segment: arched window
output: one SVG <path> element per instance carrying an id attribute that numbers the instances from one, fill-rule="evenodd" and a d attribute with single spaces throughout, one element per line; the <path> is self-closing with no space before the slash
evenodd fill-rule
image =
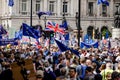
<path id="1" fill-rule="evenodd" d="M 110 37 L 111 35 L 110 31 L 108 30 L 107 26 L 103 26 L 101 29 L 101 33 L 102 37 L 104 36 L 106 38 Z"/>
<path id="2" fill-rule="evenodd" d="M 91 39 L 93 37 L 93 33 L 94 27 L 93 26 L 89 26 L 87 29 L 87 33 L 90 37 L 91 35 Z"/>

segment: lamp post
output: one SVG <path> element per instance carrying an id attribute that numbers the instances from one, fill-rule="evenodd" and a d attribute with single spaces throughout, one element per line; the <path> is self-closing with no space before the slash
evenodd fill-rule
<path id="1" fill-rule="evenodd" d="M 63 17 L 62 24 L 66 18 L 65 17 L 65 0 L 63 2 Z"/>
<path id="2" fill-rule="evenodd" d="M 80 21 L 82 20 L 80 20 L 81 14 L 81 0 L 78 0 L 78 29 L 77 27 L 78 31 L 78 48 L 80 45 L 80 30 L 82 30 Z"/>
<path id="3" fill-rule="evenodd" d="M 120 2 L 116 7 L 117 10 L 115 14 L 115 21 L 114 19 L 115 28 L 120 28 Z"/>
<path id="4" fill-rule="evenodd" d="M 65 17 L 65 0 L 63 2 L 63 17 Z"/>
<path id="5" fill-rule="evenodd" d="M 44 23 L 46 29 L 46 23 L 47 19 L 45 15 L 44 18 Z"/>
<path id="6" fill-rule="evenodd" d="M 76 12 L 76 17 L 75 15 L 76 21 L 76 26 L 78 30 L 78 12 Z"/>

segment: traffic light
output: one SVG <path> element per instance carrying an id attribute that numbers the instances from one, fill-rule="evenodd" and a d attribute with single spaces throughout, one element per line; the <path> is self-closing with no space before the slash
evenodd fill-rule
<path id="1" fill-rule="evenodd" d="M 52 31 L 43 31 L 44 33 L 44 37 L 54 37 L 54 32 Z"/>
<path id="2" fill-rule="evenodd" d="M 54 32 L 52 30 L 50 33 L 50 37 L 54 37 Z"/>

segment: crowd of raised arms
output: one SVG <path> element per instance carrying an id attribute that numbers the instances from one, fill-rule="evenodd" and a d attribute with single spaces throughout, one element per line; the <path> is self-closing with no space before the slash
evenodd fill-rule
<path id="1" fill-rule="evenodd" d="M 0 49 L 0 80 L 14 80 L 11 65 L 12 63 L 16 62 L 21 63 L 19 64 L 24 64 L 24 60 L 31 59 L 33 63 L 36 80 L 119 80 L 120 78 L 120 45 L 114 47 L 108 48 L 104 46 L 102 49 L 96 48 L 88 48 L 83 49 L 77 48 L 78 52 L 80 53 L 80 57 L 76 56 L 75 54 L 68 50 L 64 52 L 61 52 L 57 46 L 51 46 L 50 50 L 49 52 L 48 48 L 44 47 L 40 49 L 38 49 L 34 46 L 28 45 L 24 46 L 22 45 L 16 46 L 8 45 L 6 46 L 1 46 Z M 30 80 L 26 77 L 24 77 L 24 80 Z M 27 72 L 26 70 L 27 74 L 29 74 L 28 70 Z M 22 72 L 21 74 L 23 74 Z M 23 60 L 23 63 L 22 62 Z"/>

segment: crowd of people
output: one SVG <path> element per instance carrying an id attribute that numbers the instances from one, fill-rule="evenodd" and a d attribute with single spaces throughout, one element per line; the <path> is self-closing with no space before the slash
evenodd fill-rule
<path id="1" fill-rule="evenodd" d="M 24 60 L 28 59 L 32 59 L 32 61 L 33 63 L 36 80 L 119 80 L 120 78 L 120 47 L 119 45 L 115 47 L 110 48 L 110 49 L 104 46 L 102 49 L 97 48 L 93 48 L 83 49 L 77 48 L 80 54 L 80 57 L 76 56 L 75 54 L 70 51 L 61 52 L 57 46 L 51 46 L 50 51 L 49 52 L 48 48 L 44 47 L 40 49 L 38 49 L 34 46 L 28 45 L 24 47 L 25 46 L 20 45 L 16 46 L 8 45 L 6 46 L 1 46 L 0 49 L 0 80 L 14 80 L 12 71 L 11 64 L 15 62 L 18 62 L 24 66 Z M 29 80 L 27 77 L 23 76 L 24 78 L 24 80 Z M 23 63 L 21 62 L 19 61 L 23 61 Z M 23 72 L 25 71 L 24 69 Z M 26 72 L 27 74 L 27 69 Z"/>

